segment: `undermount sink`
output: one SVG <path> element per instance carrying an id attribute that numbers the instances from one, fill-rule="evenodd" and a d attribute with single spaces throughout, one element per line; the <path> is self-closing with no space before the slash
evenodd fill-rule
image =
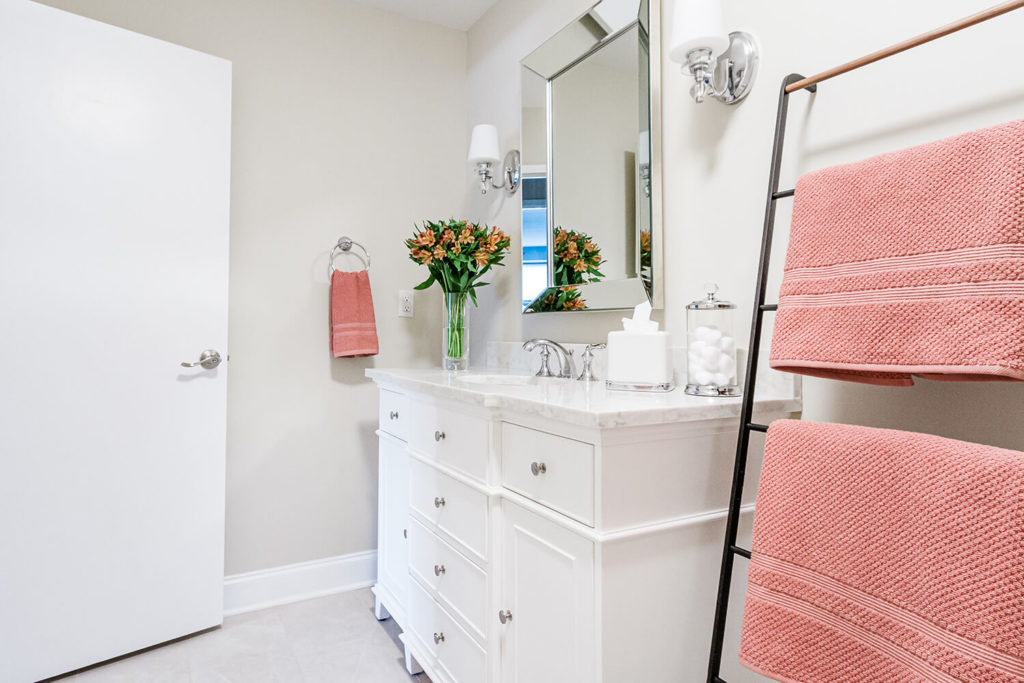
<path id="1" fill-rule="evenodd" d="M 484 374 L 472 373 L 470 374 L 461 374 L 456 376 L 456 381 L 469 384 L 514 386 L 522 386 L 536 384 L 536 377 L 527 375 L 497 374 Z"/>

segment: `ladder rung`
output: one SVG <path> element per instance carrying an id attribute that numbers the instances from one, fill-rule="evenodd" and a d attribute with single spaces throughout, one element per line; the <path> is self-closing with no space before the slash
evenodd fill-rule
<path id="1" fill-rule="evenodd" d="M 778 307 L 778 304 L 763 304 L 758 308 L 762 311 L 777 311 Z"/>
<path id="2" fill-rule="evenodd" d="M 751 559 L 751 551 L 735 545 L 734 545 L 729 549 L 735 554 L 739 555 L 748 559 Z"/>
<path id="3" fill-rule="evenodd" d="M 762 432 L 767 432 L 769 426 L 765 425 L 751 422 L 746 425 L 748 429 L 755 431 Z"/>
<path id="4" fill-rule="evenodd" d="M 794 196 L 795 192 L 795 188 L 793 189 L 783 190 L 773 193 L 772 198 L 774 200 Z"/>

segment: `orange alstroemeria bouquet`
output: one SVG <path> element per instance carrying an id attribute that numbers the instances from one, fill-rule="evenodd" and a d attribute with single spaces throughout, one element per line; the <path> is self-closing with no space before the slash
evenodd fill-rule
<path id="1" fill-rule="evenodd" d="M 453 220 L 423 223 L 423 227 L 405 242 L 410 251 L 410 259 L 429 268 L 429 278 L 414 288 L 422 291 L 437 282 L 445 293 L 466 292 L 476 305 L 475 288 L 489 284 L 479 281 L 492 266 L 503 265 L 503 260 L 510 247 L 510 239 L 500 228 Z"/>
<path id="2" fill-rule="evenodd" d="M 426 289 L 436 282 L 445 293 L 446 327 L 444 341 L 444 367 L 450 370 L 461 370 L 468 367 L 468 347 L 466 335 L 466 300 L 467 296 L 477 305 L 476 288 L 489 284 L 480 280 L 494 266 L 503 265 L 503 260 L 510 247 L 511 239 L 499 228 L 451 219 L 446 221 L 426 222 L 405 243 L 409 250 L 411 260 L 428 268 L 430 276 L 414 288 L 418 290 Z"/>

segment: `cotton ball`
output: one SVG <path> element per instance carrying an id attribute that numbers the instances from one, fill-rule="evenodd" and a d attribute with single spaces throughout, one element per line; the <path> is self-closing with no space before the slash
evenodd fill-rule
<path id="1" fill-rule="evenodd" d="M 716 343 L 722 336 L 722 332 L 715 327 L 705 326 L 698 326 L 694 332 L 694 335 L 697 340 L 708 343 Z"/>
<path id="2" fill-rule="evenodd" d="M 714 373 L 714 384 L 721 386 L 728 386 L 730 377 L 722 373 Z"/>
<path id="3" fill-rule="evenodd" d="M 699 354 L 702 350 L 708 346 L 707 343 L 699 340 L 696 340 L 689 344 L 688 352 L 695 353 Z"/>
<path id="4" fill-rule="evenodd" d="M 727 376 L 732 376 L 736 369 L 736 364 L 734 359 L 730 355 L 723 354 L 719 360 L 717 370 L 721 373 Z"/>
<path id="5" fill-rule="evenodd" d="M 721 353 L 717 348 L 710 346 L 701 349 L 700 355 L 706 367 L 711 368 L 717 368 L 721 354 Z"/>
<path id="6" fill-rule="evenodd" d="M 729 336 L 723 336 L 719 341 L 718 345 L 721 350 L 727 352 L 732 351 L 735 346 L 735 341 L 733 337 Z"/>
<path id="7" fill-rule="evenodd" d="M 709 385 L 714 383 L 714 374 L 706 371 L 701 370 L 697 372 L 695 378 L 698 384 L 703 385 Z"/>

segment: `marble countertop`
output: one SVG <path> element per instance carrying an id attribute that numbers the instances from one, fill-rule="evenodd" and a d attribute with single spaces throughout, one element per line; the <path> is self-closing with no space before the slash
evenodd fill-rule
<path id="1" fill-rule="evenodd" d="M 366 369 L 366 375 L 380 384 L 432 396 L 563 421 L 585 427 L 604 428 L 647 425 L 737 417 L 740 411 L 741 398 L 721 398 L 699 397 L 685 394 L 682 387 L 666 393 L 625 392 L 608 390 L 602 382 L 583 382 L 575 380 L 550 378 L 535 378 L 521 373 L 497 371 L 485 368 L 470 370 L 467 374 L 505 375 L 510 374 L 530 378 L 532 383 L 520 385 L 490 384 L 473 384 L 458 380 L 461 374 L 452 374 L 439 369 L 372 369 Z M 780 383 L 778 387 L 770 383 L 759 389 L 755 409 L 758 413 L 780 413 L 795 412 L 801 410 L 801 400 L 792 383 Z"/>

